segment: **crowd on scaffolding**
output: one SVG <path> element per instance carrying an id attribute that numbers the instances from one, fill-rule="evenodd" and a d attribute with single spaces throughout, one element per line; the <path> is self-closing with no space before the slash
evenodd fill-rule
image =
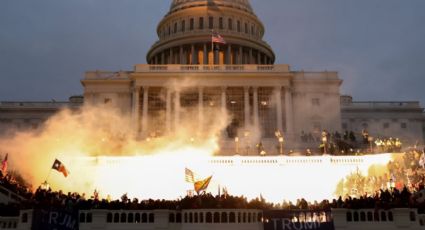
<path id="1" fill-rule="evenodd" d="M 364 129 L 360 133 L 356 133 L 353 131 L 345 131 L 341 135 L 338 131 L 330 132 L 324 129 L 321 133 L 317 132 L 313 133 L 309 132 L 309 133 L 302 131 L 300 137 L 301 142 L 305 144 L 311 144 L 318 145 L 319 152 L 323 154 L 341 155 L 350 154 L 385 152 L 390 153 L 402 151 L 402 142 L 399 138 L 387 137 L 373 137 L 369 135 L 368 131 Z M 306 149 L 306 154 L 313 153 L 317 151 Z"/>

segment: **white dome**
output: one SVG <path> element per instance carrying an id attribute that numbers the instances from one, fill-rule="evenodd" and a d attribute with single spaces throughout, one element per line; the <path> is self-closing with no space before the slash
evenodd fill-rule
<path id="1" fill-rule="evenodd" d="M 249 0 L 173 0 L 171 4 L 170 11 L 172 12 L 179 9 L 194 6 L 210 5 L 227 6 L 240 9 L 252 13 L 252 9 Z"/>

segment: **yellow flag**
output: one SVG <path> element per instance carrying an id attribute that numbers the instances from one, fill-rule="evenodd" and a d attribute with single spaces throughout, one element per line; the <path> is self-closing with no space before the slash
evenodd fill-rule
<path id="1" fill-rule="evenodd" d="M 196 181 L 194 184 L 194 190 L 199 194 L 201 191 L 206 190 L 211 180 L 212 176 L 209 177 L 205 179 L 200 181 Z"/>

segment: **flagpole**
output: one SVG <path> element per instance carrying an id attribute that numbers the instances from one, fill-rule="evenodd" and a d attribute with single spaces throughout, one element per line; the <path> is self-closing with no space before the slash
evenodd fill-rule
<path id="1" fill-rule="evenodd" d="M 215 31 L 211 30 L 211 42 L 212 58 L 212 65 L 216 64 L 215 63 L 215 55 L 214 48 L 214 44 L 213 40 L 214 32 Z"/>

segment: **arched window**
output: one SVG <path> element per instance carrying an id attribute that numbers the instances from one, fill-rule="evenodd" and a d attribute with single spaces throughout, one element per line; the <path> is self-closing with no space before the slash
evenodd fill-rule
<path id="1" fill-rule="evenodd" d="M 214 223 L 220 223 L 220 213 L 219 212 L 215 212 L 214 215 Z"/>
<path id="2" fill-rule="evenodd" d="M 355 211 L 353 216 L 354 218 L 353 217 L 354 221 L 355 222 L 359 221 L 359 215 L 357 211 Z"/>
<path id="3" fill-rule="evenodd" d="M 182 222 L 182 218 L 181 213 L 177 213 L 176 216 L 176 223 L 181 223 Z"/>
<path id="4" fill-rule="evenodd" d="M 381 214 L 381 221 L 387 221 L 387 217 L 386 212 L 382 211 Z"/>
<path id="5" fill-rule="evenodd" d="M 23 213 L 22 216 L 22 223 L 27 223 L 28 221 L 28 214 L 27 213 Z"/>
<path id="6" fill-rule="evenodd" d="M 86 220 L 87 223 L 91 223 L 92 221 L 92 213 L 87 213 Z"/>
<path id="7" fill-rule="evenodd" d="M 181 23 L 181 31 L 184 32 L 185 32 L 185 20 L 182 20 Z"/>
<path id="8" fill-rule="evenodd" d="M 229 223 L 235 223 L 235 213 L 234 212 L 230 212 L 229 217 Z"/>
<path id="9" fill-rule="evenodd" d="M 112 221 L 112 213 L 107 213 L 107 218 L 106 219 L 107 223 L 111 223 Z"/>
<path id="10" fill-rule="evenodd" d="M 228 25 L 227 26 L 229 30 L 233 30 L 233 21 L 230 17 L 228 20 Z"/>
<path id="11" fill-rule="evenodd" d="M 378 211 L 375 211 L 374 214 L 374 221 L 380 221 L 380 219 Z"/>
<path id="12" fill-rule="evenodd" d="M 85 217 L 85 213 L 80 213 L 79 220 L 80 223 L 85 223 L 86 222 Z"/>
<path id="13" fill-rule="evenodd" d="M 242 220 L 243 218 L 242 222 L 245 223 L 246 223 L 247 219 L 246 217 L 246 213 L 243 213 L 243 217 Z"/>
<path id="14" fill-rule="evenodd" d="M 415 212 L 411 211 L 410 214 L 410 220 L 411 222 L 415 222 L 416 220 L 416 216 Z"/>
<path id="15" fill-rule="evenodd" d="M 200 212 L 202 213 L 199 213 L 199 222 L 202 223 L 204 222 L 204 213 Z"/>
<path id="16" fill-rule="evenodd" d="M 196 211 L 194 214 L 194 223 L 198 223 L 198 214 Z"/>
<path id="17" fill-rule="evenodd" d="M 393 214 L 390 210 L 388 213 L 388 220 L 392 222 L 394 219 L 393 218 Z"/>
<path id="18" fill-rule="evenodd" d="M 119 222 L 124 223 L 127 221 L 127 220 L 126 216 L 127 218 L 126 213 L 121 213 L 121 221 Z"/>
<path id="19" fill-rule="evenodd" d="M 133 223 L 134 221 L 134 217 L 133 219 L 134 215 L 133 213 L 129 213 L 128 216 L 128 221 L 129 223 Z"/>
<path id="20" fill-rule="evenodd" d="M 237 24 L 237 32 L 241 32 L 241 23 L 238 19 Z"/>
<path id="21" fill-rule="evenodd" d="M 351 222 L 352 220 L 352 213 L 350 212 L 346 212 L 346 218 L 347 222 Z"/>
<path id="22" fill-rule="evenodd" d="M 188 221 L 188 217 L 187 213 L 184 213 L 184 223 L 187 223 Z"/>
<path id="23" fill-rule="evenodd" d="M 193 213 L 191 213 L 193 212 L 189 213 L 189 223 L 193 223 Z"/>
<path id="24" fill-rule="evenodd" d="M 256 222 L 256 213 L 252 213 L 252 222 Z"/>
<path id="25" fill-rule="evenodd" d="M 147 223 L 147 214 L 146 213 L 142 213 L 141 218 L 142 216 L 141 220 L 142 218 L 141 222 L 143 223 Z"/>
<path id="26" fill-rule="evenodd" d="M 154 214 L 152 213 L 150 213 L 149 216 L 149 223 L 154 223 L 155 222 L 154 218 Z"/>
<path id="27" fill-rule="evenodd" d="M 252 222 L 251 221 L 251 213 L 248 213 L 248 223 Z"/>
<path id="28" fill-rule="evenodd" d="M 227 223 L 228 222 L 227 213 L 226 212 L 222 212 L 221 215 L 221 223 Z"/>
<path id="29" fill-rule="evenodd" d="M 366 216 L 365 212 L 361 211 L 360 214 L 360 221 L 366 221 Z"/>
<path id="30" fill-rule="evenodd" d="M 238 212 L 238 223 L 241 223 L 241 214 L 242 213 Z"/>
<path id="31" fill-rule="evenodd" d="M 174 213 L 170 213 L 169 216 L 169 222 L 171 223 L 175 223 L 175 214 Z"/>
<path id="32" fill-rule="evenodd" d="M 206 215 L 206 223 L 212 223 L 212 216 L 211 212 L 207 212 Z"/>
<path id="33" fill-rule="evenodd" d="M 135 221 L 136 223 L 140 223 L 141 222 L 140 213 L 136 213 L 135 216 Z"/>
<path id="34" fill-rule="evenodd" d="M 369 221 L 373 221 L 373 216 L 372 212 L 368 211 L 370 212 L 367 212 L 367 220 Z"/>
<path id="35" fill-rule="evenodd" d="M 114 215 L 114 223 L 118 223 L 119 221 L 119 215 L 120 214 L 116 213 Z"/>
<path id="36" fill-rule="evenodd" d="M 258 213 L 257 217 L 257 221 L 260 222 L 262 221 L 262 213 Z"/>

